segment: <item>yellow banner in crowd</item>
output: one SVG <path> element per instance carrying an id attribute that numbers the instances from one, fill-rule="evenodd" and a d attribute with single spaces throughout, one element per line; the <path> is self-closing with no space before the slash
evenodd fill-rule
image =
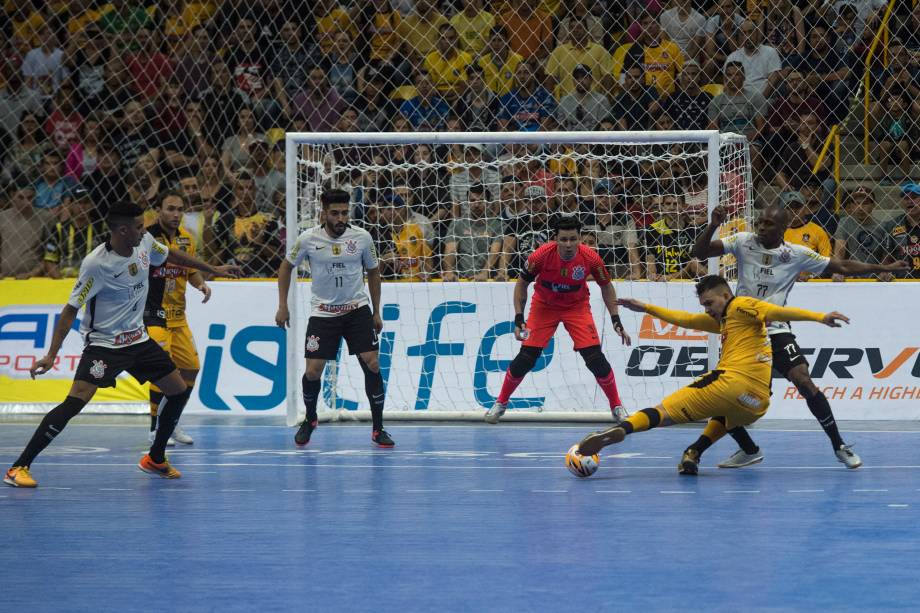
<path id="1" fill-rule="evenodd" d="M 83 349 L 83 341 L 76 329 L 67 336 L 59 354 L 57 364 L 52 371 L 34 380 L 29 377 L 29 368 L 47 352 L 58 316 L 74 285 L 74 279 L 37 279 L 25 280 L 1 279 L 0 284 L 0 403 L 58 403 L 67 395 Z M 116 388 L 99 389 L 93 402 L 122 404 L 144 402 L 147 397 L 147 387 L 128 375 L 119 376 Z M 82 310 L 77 318 L 82 320 Z"/>

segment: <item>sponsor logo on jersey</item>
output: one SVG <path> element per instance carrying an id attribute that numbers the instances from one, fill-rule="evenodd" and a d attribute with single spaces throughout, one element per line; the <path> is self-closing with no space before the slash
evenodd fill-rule
<path id="1" fill-rule="evenodd" d="M 355 303 L 351 303 L 347 304 L 321 304 L 317 307 L 320 312 L 333 313 L 343 313 L 350 312 L 359 308 L 359 305 Z"/>
<path id="2" fill-rule="evenodd" d="M 138 274 L 138 268 L 137 264 L 133 262 L 129 264 L 128 270 L 130 274 L 130 275 L 134 276 Z"/>
<path id="3" fill-rule="evenodd" d="M 333 256 L 337 256 L 341 255 L 342 251 L 342 245 L 337 243 L 332 245 L 332 252 Z"/>
<path id="4" fill-rule="evenodd" d="M 85 302 L 87 296 L 93 285 L 94 281 L 93 277 L 89 277 L 85 282 L 84 286 L 80 290 L 77 296 L 77 301 L 79 306 L 82 306 Z"/>
<path id="5" fill-rule="evenodd" d="M 104 376 L 107 366 L 103 360 L 93 360 L 91 368 L 89 370 L 89 374 L 95 378 L 100 379 Z"/>
<path id="6" fill-rule="evenodd" d="M 138 340 L 143 337 L 144 331 L 144 327 L 129 331 L 120 333 L 114 337 L 113 345 L 117 346 L 128 345 Z"/>
<path id="7" fill-rule="evenodd" d="M 354 240 L 347 240 L 345 244 L 345 250 L 347 254 L 352 255 L 356 254 L 358 250 L 357 247 L 357 242 Z"/>
<path id="8" fill-rule="evenodd" d="M 572 269 L 572 273 L 571 278 L 576 281 L 584 280 L 585 276 L 585 270 L 584 266 L 578 265 Z"/>
<path id="9" fill-rule="evenodd" d="M 752 394 L 748 393 L 745 393 L 738 396 L 737 399 L 741 404 L 747 407 L 754 409 L 759 409 L 761 405 L 761 400 Z"/>
<path id="10" fill-rule="evenodd" d="M 306 348 L 307 352 L 316 352 L 319 348 L 319 337 L 315 335 L 311 335 L 307 337 Z"/>

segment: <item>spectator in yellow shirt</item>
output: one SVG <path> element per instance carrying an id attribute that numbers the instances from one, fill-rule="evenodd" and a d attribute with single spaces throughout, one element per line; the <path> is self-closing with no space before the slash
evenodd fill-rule
<path id="1" fill-rule="evenodd" d="M 495 15 L 483 9 L 483 0 L 464 0 L 463 9 L 455 14 L 449 21 L 459 35 L 462 49 L 474 55 L 480 53 L 485 47 L 495 23 Z"/>
<path id="2" fill-rule="evenodd" d="M 439 28 L 449 22 L 442 14 L 437 11 L 435 0 L 418 0 L 415 4 L 415 11 L 406 17 L 399 23 L 397 30 L 402 40 L 407 43 L 412 50 L 418 53 L 421 58 L 425 57 L 435 48 L 439 35 Z"/>
<path id="3" fill-rule="evenodd" d="M 421 227 L 416 223 L 410 221 L 411 212 L 408 205 L 398 194 L 390 193 L 384 197 L 384 207 L 391 207 L 392 210 L 385 213 L 384 217 L 391 220 L 391 236 L 395 251 L 395 265 L 396 273 L 400 279 L 416 281 L 427 281 L 431 275 L 433 264 L 433 252 L 425 239 Z"/>
<path id="4" fill-rule="evenodd" d="M 392 54 L 392 50 L 398 48 L 401 42 L 397 29 L 402 20 L 402 16 L 398 11 L 393 9 L 389 0 L 372 0 L 372 13 L 368 20 L 368 29 L 371 60 L 388 60 Z"/>
<path id="5" fill-rule="evenodd" d="M 508 32 L 503 26 L 496 26 L 492 31 L 487 45 L 484 49 L 482 54 L 478 56 L 477 63 L 482 70 L 486 84 L 497 97 L 510 93 L 514 87 L 514 77 L 518 67 L 524 60 L 523 56 L 511 50 L 508 41 Z"/>
<path id="6" fill-rule="evenodd" d="M 823 256 L 828 257 L 832 256 L 832 247 L 828 233 L 812 219 L 814 213 L 801 192 L 796 191 L 784 192 L 780 195 L 780 201 L 789 213 L 790 223 L 784 234 L 784 242 L 805 246 Z M 807 280 L 812 275 L 804 273 L 800 276 L 800 280 Z"/>
<path id="7" fill-rule="evenodd" d="M 453 102 L 463 93 L 467 80 L 467 67 L 473 63 L 472 56 L 467 52 L 460 49 L 458 32 L 449 24 L 444 24 L 439 27 L 440 36 L 435 49 L 426 56 L 424 65 L 440 95 L 448 102 Z"/>
<path id="8" fill-rule="evenodd" d="M 358 31 L 349 12 L 334 0 L 317 0 L 314 6 L 314 16 L 316 23 L 316 39 L 324 56 L 333 48 L 335 34 L 342 31 L 349 33 L 353 40 L 358 37 Z"/>
<path id="9" fill-rule="evenodd" d="M 557 46 L 548 57 L 545 68 L 546 73 L 555 82 L 554 93 L 557 100 L 575 91 L 575 83 L 572 77 L 574 68 L 580 65 L 585 67 L 596 77 L 592 90 L 604 92 L 611 90 L 613 85 L 611 76 L 612 62 L 611 55 L 601 45 L 591 41 L 585 19 L 572 19 L 569 28 L 569 40 Z"/>
<path id="10" fill-rule="evenodd" d="M 643 68 L 647 85 L 655 86 L 661 94 L 666 95 L 674 92 L 676 77 L 682 70 L 685 59 L 678 45 L 664 36 L 657 18 L 647 11 L 640 19 L 641 31 L 637 42 L 624 44 L 617 48 L 613 55 L 613 74 L 616 79 L 620 78 L 624 65 L 629 66 L 637 61 Z"/>

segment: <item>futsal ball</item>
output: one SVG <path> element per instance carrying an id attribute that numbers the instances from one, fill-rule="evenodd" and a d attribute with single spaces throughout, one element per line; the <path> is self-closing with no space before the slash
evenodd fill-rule
<path id="1" fill-rule="evenodd" d="M 569 471 L 574 475 L 580 478 L 585 478 L 591 476 L 597 471 L 599 464 L 599 457 L 597 454 L 590 456 L 584 456 L 578 453 L 578 444 L 574 444 L 567 452 L 565 458 L 565 464 Z"/>

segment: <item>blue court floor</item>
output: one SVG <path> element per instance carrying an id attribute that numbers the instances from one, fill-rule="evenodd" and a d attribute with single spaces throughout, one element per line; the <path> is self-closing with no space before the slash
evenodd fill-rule
<path id="1" fill-rule="evenodd" d="M 915 425 L 851 425 L 845 437 L 864 458 L 865 467 L 849 472 L 835 460 L 825 436 L 810 423 L 797 430 L 786 422 L 752 431 L 767 456 L 764 464 L 735 471 L 714 468 L 734 447 L 727 439 L 706 453 L 699 478 L 679 477 L 675 468 L 682 449 L 696 438 L 700 428 L 671 428 L 638 434 L 607 450 L 597 475 L 580 481 L 566 472 L 561 457 L 591 426 L 391 424 L 388 428 L 398 445 L 393 451 L 371 448 L 368 424 L 321 425 L 306 451 L 292 446 L 293 429 L 276 426 L 186 424 L 196 444 L 169 454 L 184 476 L 176 482 L 153 478 L 135 469 L 147 435 L 143 419 L 80 417 L 33 464 L 38 490 L 0 489 L 2 611 L 655 611 L 659 610 L 738 611 L 774 610 L 867 611 L 915 608 L 920 600 L 920 434 Z M 0 462 L 8 466 L 31 434 L 37 419 L 4 419 L 0 428 Z"/>

